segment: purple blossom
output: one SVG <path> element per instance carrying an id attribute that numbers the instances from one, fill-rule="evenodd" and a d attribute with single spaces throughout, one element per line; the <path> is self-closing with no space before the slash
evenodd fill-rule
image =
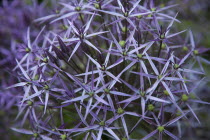
<path id="1" fill-rule="evenodd" d="M 12 47 L 18 48 L 17 54 L 13 60 L 17 62 L 11 70 L 15 73 L 16 81 L 7 85 L 7 89 L 12 93 L 15 88 L 20 92 L 17 96 L 18 100 L 9 103 L 8 107 L 15 103 L 19 111 L 16 118 L 16 124 L 10 129 L 23 134 L 30 135 L 35 139 L 92 139 L 96 140 L 107 139 L 125 140 L 140 139 L 148 139 L 151 137 L 162 139 L 181 139 L 183 134 L 181 130 L 179 134 L 171 130 L 181 128 L 179 121 L 187 122 L 194 124 L 196 119 L 199 124 L 200 122 L 199 118 L 196 114 L 196 110 L 193 105 L 198 103 L 202 104 L 209 105 L 210 103 L 201 100 L 198 95 L 194 96 L 194 90 L 206 77 L 201 61 L 204 59 L 197 54 L 207 51 L 203 48 L 197 48 L 194 39 L 193 34 L 190 30 L 176 31 L 173 25 L 181 22 L 177 19 L 178 14 L 171 9 L 178 5 L 170 5 L 162 7 L 152 0 L 148 2 L 144 1 L 97 0 L 91 1 L 76 1 L 71 2 L 60 2 L 57 6 L 58 11 L 52 14 L 36 19 L 34 22 L 40 26 L 40 30 L 36 34 L 32 33 L 35 29 L 28 27 L 24 38 L 21 43 L 13 43 Z M 189 36 L 184 42 L 178 38 L 185 34 Z M 195 70 L 195 64 L 189 61 L 195 61 L 199 63 L 199 67 Z M 6 55 L 8 51 L 4 51 Z M 170 13 L 167 12 L 170 8 Z"/>

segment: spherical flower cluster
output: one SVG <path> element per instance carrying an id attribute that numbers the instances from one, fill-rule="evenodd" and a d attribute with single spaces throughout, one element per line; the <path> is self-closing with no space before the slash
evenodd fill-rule
<path id="1" fill-rule="evenodd" d="M 144 140 L 152 137 L 162 139 L 180 139 L 182 135 L 182 131 L 175 132 L 174 129 L 182 129 L 180 122 L 184 122 L 189 121 L 189 118 L 195 122 L 201 123 L 192 106 L 194 104 L 210 104 L 199 99 L 194 91 L 205 78 L 205 72 L 201 64 L 198 69 L 194 69 L 195 63 L 188 63 L 191 61 L 197 60 L 203 48 L 196 47 L 193 35 L 190 30 L 178 31 L 172 26 L 181 22 L 177 18 L 178 14 L 172 10 L 168 13 L 168 9 L 175 7 L 177 5 L 169 5 L 167 6 L 159 5 L 153 0 L 148 1 L 134 0 L 127 0 L 123 1 L 119 0 L 102 0 L 80 1 L 75 0 L 68 2 L 60 2 L 58 10 L 55 13 L 35 20 L 35 22 L 50 23 L 53 28 L 46 32 L 47 24 L 42 28 L 35 38 L 30 37 L 31 29 L 28 27 L 26 43 L 23 43 L 19 49 L 25 55 L 15 60 L 17 64 L 13 70 L 17 72 L 18 83 L 11 85 L 9 89 L 16 87 L 21 88 L 20 101 L 18 104 L 19 112 L 16 119 L 22 121 L 11 129 L 15 131 L 40 139 L 58 139 L 67 140 L 92 139 L 97 140 L 106 139 L 125 140 L 140 139 Z M 187 35 L 186 39 L 183 35 Z"/>

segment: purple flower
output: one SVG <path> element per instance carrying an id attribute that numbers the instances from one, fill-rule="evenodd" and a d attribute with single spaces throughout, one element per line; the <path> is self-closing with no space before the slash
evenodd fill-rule
<path id="1" fill-rule="evenodd" d="M 13 70 L 17 73 L 18 82 L 9 84 L 8 89 L 16 87 L 21 90 L 17 104 L 19 111 L 17 118 L 17 123 L 22 118 L 20 125 L 15 125 L 12 129 L 18 132 L 30 135 L 36 138 L 49 139 L 92 139 L 96 140 L 105 139 L 113 139 L 122 140 L 155 138 L 158 132 L 159 139 L 181 139 L 181 132 L 178 134 L 171 130 L 180 127 L 179 121 L 187 121 L 194 124 L 194 119 L 200 122 L 198 117 L 192 104 L 198 103 L 210 105 L 209 103 L 201 100 L 197 97 L 193 96 L 195 90 L 191 85 L 199 86 L 199 81 L 203 81 L 205 74 L 201 62 L 199 68 L 194 69 L 194 64 L 189 60 L 196 60 L 200 51 L 196 49 L 193 36 L 191 31 L 189 31 L 189 44 L 178 37 L 183 35 L 186 30 L 178 32 L 173 25 L 180 22 L 176 19 L 178 14 L 171 9 L 170 15 L 167 10 L 177 5 L 170 5 L 163 7 L 157 4 L 152 0 L 148 2 L 144 1 L 111 1 L 82 1 L 72 3 L 60 2 L 58 6 L 59 12 L 35 20 L 36 23 L 40 21 L 44 25 L 34 38 L 31 34 L 32 28 L 28 28 L 25 41 L 21 44 L 16 44 L 22 54 L 14 59 L 17 63 Z M 185 51 L 178 49 L 185 46 Z M 189 116 L 193 118 L 188 119 Z"/>

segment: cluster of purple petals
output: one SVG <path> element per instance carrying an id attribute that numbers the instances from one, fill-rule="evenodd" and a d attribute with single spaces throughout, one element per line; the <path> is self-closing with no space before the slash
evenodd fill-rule
<path id="1" fill-rule="evenodd" d="M 35 19 L 46 15 L 49 14 L 49 10 L 47 9 L 47 5 L 49 5 L 48 8 L 55 8 L 55 2 L 52 2 L 46 1 L 40 4 L 37 0 L 30 1 L 24 0 L 17 0 L 13 1 L 7 0 L 3 0 L 0 4 L 0 17 L 1 21 L 0 36 L 0 66 L 1 70 L 0 79 L 1 85 L 0 87 L 1 93 L 0 95 L 1 103 L 0 109 L 4 109 L 8 110 L 11 107 L 12 103 L 7 101 L 9 100 L 5 98 L 8 98 L 17 95 L 14 91 L 9 94 L 4 94 L 4 92 L 9 92 L 4 90 L 7 87 L 12 84 L 18 83 L 17 82 L 17 77 L 13 76 L 16 75 L 16 71 L 12 70 L 16 65 L 15 59 L 20 59 L 24 56 L 25 52 L 21 51 L 21 48 L 24 47 L 23 43 L 27 42 L 27 35 L 26 37 L 28 27 L 31 26 L 33 29 L 30 35 L 30 37 L 35 38 L 39 32 L 40 28 L 41 29 L 40 25 L 34 22 Z M 11 105 L 6 105 L 7 103 Z"/>
<path id="2" fill-rule="evenodd" d="M 0 3 L 0 62 L 0 117 L 1 121 L 0 126 L 1 124 L 0 131 L 1 139 L 6 139 L 4 140 L 10 139 L 10 134 L 6 135 L 4 134 L 8 133 L 12 122 L 14 122 L 14 115 L 17 115 L 18 112 L 15 106 L 21 101 L 19 96 L 21 95 L 22 89 L 18 88 L 14 88 L 9 90 L 5 89 L 9 86 L 18 82 L 19 80 L 17 76 L 17 72 L 13 69 L 16 65 L 15 59 L 21 59 L 25 53 L 21 52 L 19 48 L 20 48 L 23 43 L 28 40 L 26 36 L 28 27 L 31 26 L 33 29 L 29 37 L 35 38 L 40 29 L 40 25 L 34 22 L 36 18 L 44 16 L 50 13 L 49 8 L 55 8 L 55 2 L 46 1 L 42 3 L 39 3 L 38 0 L 29 1 L 27 0 L 2 0 Z"/>
<path id="3" fill-rule="evenodd" d="M 206 74 L 202 63 L 203 59 L 200 55 L 208 49 L 197 47 L 193 34 L 190 30 L 179 31 L 173 26 L 182 22 L 176 18 L 180 15 L 172 9 L 178 5 L 166 5 L 155 3 L 155 1 L 127 0 L 123 1 L 117 0 L 98 0 L 82 1 L 73 0 L 68 2 L 59 2 L 54 13 L 37 19 L 33 21 L 41 26 L 40 31 L 34 36 L 32 27 L 28 27 L 24 39 L 19 43 L 11 43 L 15 49 L 16 57 L 12 60 L 16 63 L 12 70 L 15 74 L 13 75 L 18 81 L 6 88 L 12 93 L 14 89 L 18 90 L 18 100 L 16 104 L 18 111 L 15 125 L 10 129 L 23 134 L 30 135 L 34 139 L 55 140 L 59 139 L 66 140 L 87 140 L 91 139 L 96 140 L 106 139 L 123 140 L 133 140 L 140 139 L 144 140 L 152 138 L 157 139 L 173 139 L 177 140 L 182 138 L 186 126 L 185 122 L 194 125 L 199 125 L 200 121 L 196 111 L 200 109 L 199 107 L 194 108 L 194 105 L 201 104 L 209 105 L 210 103 L 201 100 L 195 91 L 205 80 Z"/>

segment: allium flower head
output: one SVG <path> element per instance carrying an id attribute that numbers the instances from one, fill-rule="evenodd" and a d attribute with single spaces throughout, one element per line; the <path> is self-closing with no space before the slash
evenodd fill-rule
<path id="1" fill-rule="evenodd" d="M 173 129 L 181 129 L 180 121 L 188 121 L 191 123 L 200 122 L 193 105 L 198 103 L 203 104 L 210 104 L 192 96 L 195 89 L 191 86 L 198 87 L 201 81 L 205 80 L 205 72 L 202 68 L 202 63 L 199 69 L 194 69 L 194 64 L 188 63 L 192 58 L 194 61 L 200 52 L 196 47 L 192 32 L 189 30 L 177 31 L 173 24 L 181 23 L 177 18 L 179 13 L 166 11 L 177 5 L 169 5 L 162 7 L 153 0 L 149 1 L 134 0 L 128 1 L 114 0 L 78 1 L 76 0 L 71 2 L 60 2 L 58 5 L 59 12 L 38 19 L 34 22 L 45 24 L 35 38 L 30 37 L 32 28 L 28 28 L 25 42 L 19 48 L 25 53 L 15 60 L 17 64 L 13 70 L 17 72 L 18 83 L 9 85 L 9 89 L 14 87 L 22 89 L 20 96 L 20 100 L 17 104 L 19 111 L 15 121 L 20 120 L 22 122 L 11 129 L 21 133 L 30 135 L 36 139 L 89 139 L 99 140 L 104 139 L 129 140 L 136 139 L 141 139 L 145 140 L 152 137 L 162 139 L 181 139 L 182 131 L 173 131 Z M 190 36 L 189 42 L 180 40 L 178 36 L 184 36 L 186 33 Z M 46 30 L 51 26 L 50 31 Z M 189 75 L 194 74 L 193 78 Z"/>

